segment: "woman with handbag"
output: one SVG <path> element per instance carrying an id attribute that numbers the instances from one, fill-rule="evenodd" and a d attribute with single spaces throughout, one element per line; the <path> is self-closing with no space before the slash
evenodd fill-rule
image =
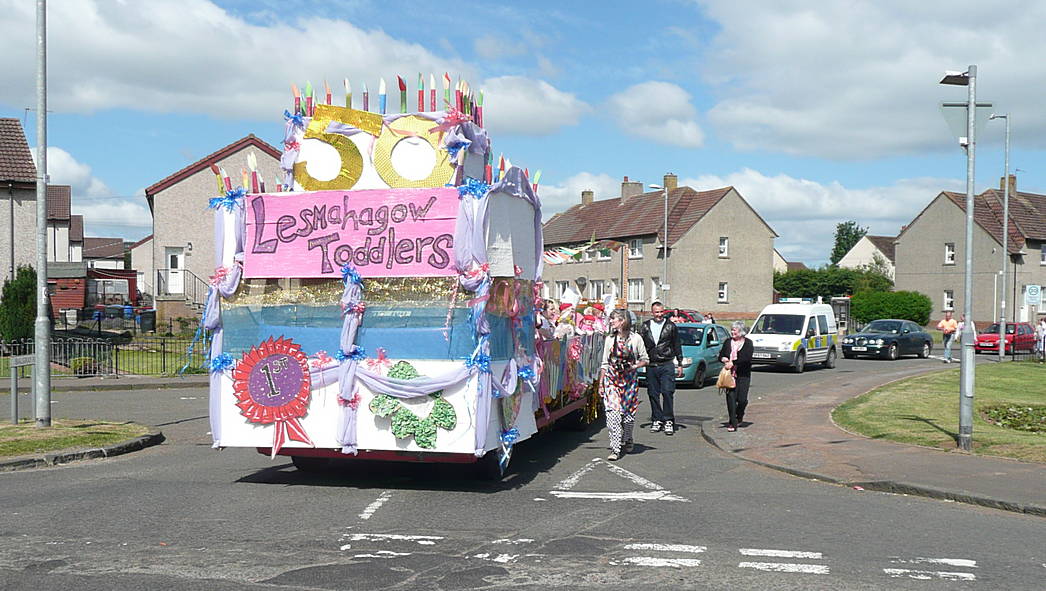
<path id="1" fill-rule="evenodd" d="M 635 415 L 639 402 L 637 369 L 648 364 L 649 358 L 642 337 L 631 331 L 631 321 L 627 311 L 615 308 L 610 315 L 611 332 L 605 338 L 603 356 L 599 379 L 600 391 L 606 414 L 606 422 L 609 433 L 611 454 L 606 458 L 613 462 L 633 449 L 633 430 L 635 423 Z"/>
<path id="2" fill-rule="evenodd" d="M 741 425 L 748 402 L 748 396 L 751 378 L 752 359 L 754 348 L 753 342 L 746 337 L 748 330 L 744 323 L 736 320 L 731 327 L 731 338 L 724 343 L 719 354 L 721 360 L 724 364 L 724 369 L 729 371 L 734 380 L 734 387 L 726 389 L 726 399 L 729 421 L 727 430 L 733 432 Z"/>

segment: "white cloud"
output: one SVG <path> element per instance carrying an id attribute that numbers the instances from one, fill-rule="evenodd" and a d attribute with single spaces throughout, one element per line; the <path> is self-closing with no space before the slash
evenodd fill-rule
<path id="1" fill-rule="evenodd" d="M 595 174 L 587 172 L 581 172 L 568 178 L 559 185 L 539 185 L 539 195 L 541 199 L 543 216 L 546 220 L 556 213 L 564 211 L 570 207 L 580 203 L 582 190 L 593 190 L 595 199 L 604 199 L 619 196 L 621 181 L 605 174 Z"/>
<path id="2" fill-rule="evenodd" d="M 609 112 L 621 129 L 627 133 L 662 144 L 686 148 L 697 148 L 703 145 L 704 135 L 696 120 L 696 110 L 692 104 L 690 94 L 677 85 L 658 81 L 649 81 L 634 85 L 610 97 L 607 102 Z"/>
<path id="3" fill-rule="evenodd" d="M 87 113 L 110 108 L 133 108 L 147 111 L 201 113 L 217 117 L 273 121 L 291 103 L 290 84 L 311 81 L 318 89 L 326 79 L 341 101 L 343 78 L 348 77 L 355 90 L 357 105 L 364 81 L 375 96 L 380 75 L 394 88 L 396 73 L 413 81 L 415 72 L 450 73 L 454 78 L 477 79 L 478 67 L 459 59 L 438 55 L 423 45 L 392 37 L 379 28 L 365 29 L 344 20 L 319 18 L 244 20 L 205 0 L 154 0 L 147 3 L 94 0 L 63 0 L 58 8 L 54 4 L 48 14 L 49 107 L 58 113 Z M 510 78 L 495 78 L 485 83 L 494 105 L 488 118 L 504 131 L 540 135 L 577 122 L 587 105 L 545 82 Z M 19 0 L 0 0 L 0 38 L 5 39 L 0 64 L 6 82 L 0 86 L 0 103 L 22 106 L 35 103 L 35 5 Z M 489 41 L 477 41 L 477 48 L 511 53 L 519 49 L 503 45 L 493 49 Z M 399 103 L 395 91 L 389 93 L 389 107 L 394 109 Z M 521 109 L 515 117 L 509 110 Z"/>
<path id="4" fill-rule="evenodd" d="M 1003 9 L 993 3 L 889 0 L 816 3 L 757 3 L 732 0 L 697 0 L 721 29 L 704 57 L 703 75 L 719 99 L 707 116 L 722 137 L 741 149 L 845 159 L 864 159 L 950 148 L 954 143 L 936 107 L 941 100 L 966 100 L 966 89 L 938 85 L 944 69 L 961 70 L 973 62 L 979 65 L 978 98 L 992 100 L 1001 110 L 1019 113 L 1022 141 L 1043 146 L 1046 136 L 1046 114 L 1037 104 L 1046 87 L 1046 62 L 1032 58 L 1046 53 L 1046 36 L 1042 36 L 1040 23 L 1046 20 L 1046 3 L 1021 1 Z M 1002 125 L 994 124 L 985 139 L 1001 141 Z"/>
<path id="5" fill-rule="evenodd" d="M 496 60 L 508 56 L 522 55 L 526 50 L 526 46 L 522 43 L 514 43 L 507 39 L 502 35 L 495 35 L 487 34 L 475 38 L 473 42 L 474 50 L 478 56 L 486 60 Z"/>
<path id="6" fill-rule="evenodd" d="M 896 235 L 904 224 L 909 223 L 941 190 L 961 190 L 961 182 L 953 179 L 918 178 L 897 180 L 893 185 L 856 189 L 848 188 L 837 182 L 825 184 L 786 175 L 768 176 L 748 168 L 726 176 L 707 175 L 691 179 L 681 179 L 680 183 L 701 190 L 734 186 L 756 211 L 780 236 L 776 241 L 776 247 L 787 260 L 804 262 L 814 266 L 826 263 L 833 247 L 836 224 L 853 219 L 873 235 Z"/>
<path id="7" fill-rule="evenodd" d="M 574 95 L 557 89 L 544 81 L 518 76 L 503 76 L 485 80 L 481 87 L 484 93 L 484 126 L 493 134 L 545 135 L 553 133 L 565 126 L 577 124 L 581 116 L 589 111 L 589 106 Z"/>
<path id="8" fill-rule="evenodd" d="M 71 189 L 71 213 L 84 216 L 84 231 L 87 236 L 121 237 L 127 239 L 139 239 L 152 232 L 152 218 L 144 197 L 144 191 L 139 191 L 134 200 L 115 195 L 105 182 L 94 175 L 91 167 L 79 161 L 67 151 L 55 146 L 48 146 L 48 173 L 51 185 L 69 185 Z M 33 148 L 34 162 L 36 152 Z"/>

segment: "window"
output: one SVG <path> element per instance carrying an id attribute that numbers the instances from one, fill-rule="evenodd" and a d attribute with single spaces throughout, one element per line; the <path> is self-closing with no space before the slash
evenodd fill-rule
<path id="1" fill-rule="evenodd" d="M 945 243 L 944 264 L 949 265 L 955 265 L 955 243 Z"/>
<path id="2" fill-rule="evenodd" d="M 641 303 L 644 302 L 644 280 L 640 278 L 628 280 L 628 301 Z"/>
<path id="3" fill-rule="evenodd" d="M 953 290 L 944 290 L 943 295 L 943 310 L 954 310 L 954 294 Z"/>
<path id="4" fill-rule="evenodd" d="M 805 336 L 808 337 L 817 336 L 817 323 L 815 318 L 811 317 L 808 322 Z"/>
<path id="5" fill-rule="evenodd" d="M 592 293 L 591 299 L 598 300 L 602 300 L 605 294 L 607 281 L 599 280 L 594 280 L 590 282 Z"/>
<path id="6" fill-rule="evenodd" d="M 631 239 L 628 244 L 629 250 L 629 258 L 635 259 L 643 257 L 642 248 L 642 244 L 643 244 L 641 239 Z"/>
<path id="7" fill-rule="evenodd" d="M 729 237 L 720 237 L 719 240 L 718 253 L 718 257 L 725 258 L 729 256 Z"/>
<path id="8" fill-rule="evenodd" d="M 592 255 L 591 250 L 584 250 L 582 255 L 582 259 L 585 263 L 592 260 Z"/>
<path id="9" fill-rule="evenodd" d="M 541 294 L 542 299 L 546 299 L 546 300 L 550 298 L 550 286 L 546 283 L 542 283 Z"/>
<path id="10" fill-rule="evenodd" d="M 569 288 L 569 282 L 565 281 L 556 281 L 556 298 L 562 299 L 566 294 Z"/>
<path id="11" fill-rule="evenodd" d="M 728 302 L 728 282 L 719 282 L 718 287 L 718 303 L 724 303 Z"/>
<path id="12" fill-rule="evenodd" d="M 597 250 L 597 260 L 609 260 L 611 257 L 611 249 L 607 248 Z"/>
<path id="13" fill-rule="evenodd" d="M 817 322 L 819 330 L 821 335 L 827 335 L 829 331 L 827 317 L 824 315 L 817 315 Z"/>
<path id="14" fill-rule="evenodd" d="M 618 297 L 621 292 L 620 279 L 614 279 L 609 282 L 607 287 L 608 291 L 608 294 L 612 294 L 613 296 Z"/>
<path id="15" fill-rule="evenodd" d="M 1046 243 L 1043 243 L 1040 247 L 1040 265 L 1046 265 Z"/>
<path id="16" fill-rule="evenodd" d="M 657 301 L 661 299 L 661 286 L 659 277 L 652 277 L 651 280 L 652 301 Z"/>

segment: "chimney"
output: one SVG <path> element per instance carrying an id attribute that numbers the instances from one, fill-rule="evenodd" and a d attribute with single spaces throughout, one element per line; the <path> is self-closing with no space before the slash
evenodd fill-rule
<path id="1" fill-rule="evenodd" d="M 628 176 L 624 176 L 621 186 L 621 197 L 623 200 L 635 195 L 641 194 L 643 191 L 643 186 L 641 182 L 629 180 Z"/>
<path id="2" fill-rule="evenodd" d="M 594 200 L 594 192 L 591 190 L 583 190 L 581 193 L 581 203 L 583 206 L 592 204 Z"/>
<path id="3" fill-rule="evenodd" d="M 678 177 L 673 173 L 669 172 L 664 175 L 663 180 L 663 185 L 668 191 L 672 191 L 678 187 Z"/>
<path id="4" fill-rule="evenodd" d="M 1008 175 L 1009 183 L 1009 192 L 1011 196 L 1016 195 L 1016 175 Z M 1006 183 L 1006 178 L 1000 178 L 1000 191 L 1005 191 Z"/>

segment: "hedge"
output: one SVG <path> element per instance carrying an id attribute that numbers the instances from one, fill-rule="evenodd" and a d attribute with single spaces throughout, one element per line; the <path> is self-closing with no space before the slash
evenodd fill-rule
<path id="1" fill-rule="evenodd" d="M 910 320 L 923 327 L 929 323 L 932 306 L 932 300 L 925 295 L 917 292 L 905 291 L 886 292 L 878 291 L 862 291 L 853 295 L 851 299 L 851 317 L 861 325 L 876 319 L 889 318 Z"/>

